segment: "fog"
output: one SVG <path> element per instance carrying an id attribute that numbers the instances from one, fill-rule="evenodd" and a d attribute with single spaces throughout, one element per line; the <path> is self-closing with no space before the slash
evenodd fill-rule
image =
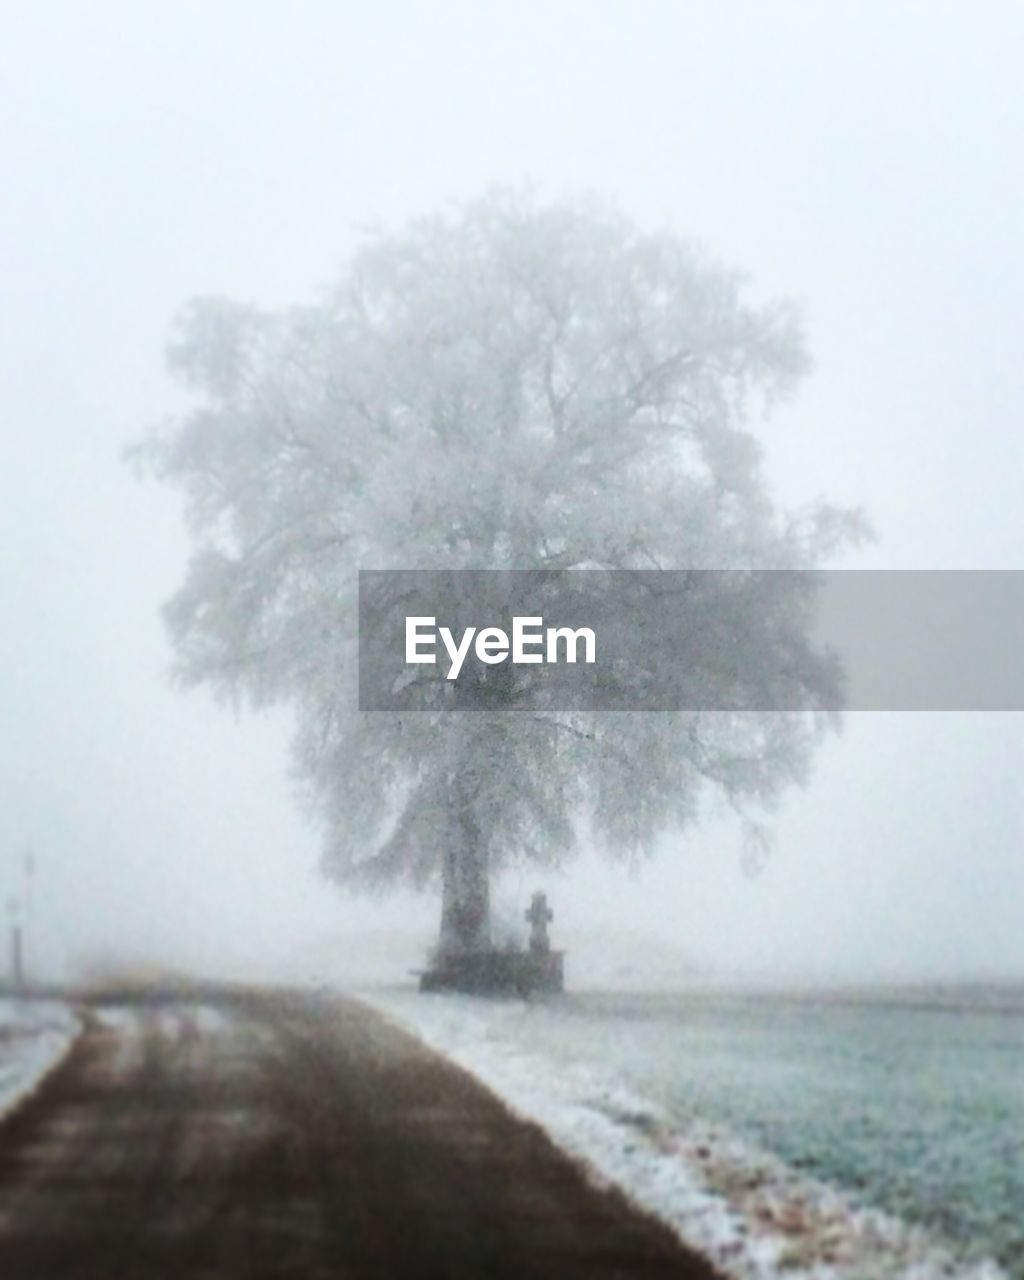
<path id="1" fill-rule="evenodd" d="M 368 223 L 396 224 L 499 183 L 530 181 L 550 195 L 593 189 L 613 196 L 641 225 L 679 229 L 750 272 L 756 296 L 793 296 L 803 305 L 816 371 L 763 432 L 773 488 L 789 504 L 826 496 L 867 510 L 879 536 L 840 567 L 1022 569 L 1024 222 L 1024 102 L 1018 90 L 1024 12 L 1009 4 L 614 3 L 506 4 L 55 4 L 33 11 L 9 5 L 0 21 L 0 354 L 2 622 L 0 629 L 0 894 L 19 893 L 27 851 L 36 861 L 29 943 L 32 964 L 55 975 L 106 961 L 356 981 L 404 977 L 437 930 L 435 898 L 358 899 L 318 878 L 319 834 L 301 819 L 288 783 L 287 717 L 230 716 L 203 693 L 176 692 L 159 608 L 180 580 L 189 545 L 175 494 L 134 479 L 120 451 L 182 402 L 162 358 L 174 315 L 193 294 L 221 294 L 275 307 L 310 298 L 332 278 Z M 754 875 L 724 817 L 672 839 L 641 873 L 585 857 L 570 871 L 512 878 L 500 896 L 517 915 L 533 887 L 547 888 L 572 983 L 663 981 L 678 974 L 805 981 L 1008 977 L 1024 975 L 1022 725 L 1019 714 L 862 714 L 822 750 L 810 787 L 783 798 L 772 853 Z"/>

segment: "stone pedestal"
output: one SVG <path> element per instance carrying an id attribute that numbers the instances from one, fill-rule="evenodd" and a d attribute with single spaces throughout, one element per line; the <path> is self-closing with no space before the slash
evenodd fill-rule
<path id="1" fill-rule="evenodd" d="M 419 974 L 421 992 L 453 991 L 483 995 L 501 995 L 527 997 L 532 995 L 561 993 L 564 988 L 563 951 L 505 951 L 488 949 L 440 958 L 433 967 Z"/>

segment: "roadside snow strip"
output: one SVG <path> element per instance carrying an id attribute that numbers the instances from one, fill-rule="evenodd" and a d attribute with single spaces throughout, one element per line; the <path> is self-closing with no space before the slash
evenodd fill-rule
<path id="1" fill-rule="evenodd" d="M 0 998 L 0 1122 L 36 1091 L 46 1077 L 66 1056 L 81 1030 L 80 1020 L 69 1007 L 56 1003 L 16 998 Z"/>
<path id="2" fill-rule="evenodd" d="M 617 1186 L 636 1205 L 668 1225 L 685 1244 L 736 1280 L 772 1280 L 782 1274 L 795 1280 L 933 1280 L 943 1277 L 974 1280 L 1005 1280 L 1005 1273 L 992 1261 L 964 1264 L 920 1229 L 875 1210 L 859 1207 L 832 1187 L 799 1174 L 774 1157 L 756 1149 L 720 1127 L 679 1119 L 624 1086 L 601 1064 L 570 1063 L 545 1058 L 516 1044 L 509 1019 L 485 1002 L 457 997 L 374 992 L 363 995 L 364 1000 L 483 1082 L 517 1114 L 540 1125 L 559 1146 L 579 1160 L 596 1181 Z"/>

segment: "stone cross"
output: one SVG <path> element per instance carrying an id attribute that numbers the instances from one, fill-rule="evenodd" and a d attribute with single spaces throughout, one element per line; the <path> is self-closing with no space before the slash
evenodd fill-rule
<path id="1" fill-rule="evenodd" d="M 529 943 L 530 950 L 534 952 L 546 952 L 550 950 L 550 942 L 547 927 L 553 918 L 553 913 L 548 906 L 546 896 L 543 892 L 537 892 L 532 896 L 531 906 L 525 913 L 525 918 L 531 926 L 531 931 Z"/>

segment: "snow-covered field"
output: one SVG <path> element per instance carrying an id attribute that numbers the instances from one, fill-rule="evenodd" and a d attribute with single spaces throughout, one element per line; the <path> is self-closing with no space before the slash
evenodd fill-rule
<path id="1" fill-rule="evenodd" d="M 866 1280 L 871 1277 L 1024 1276 L 1024 1228 L 1019 1215 L 1024 1173 L 1024 1012 L 1010 1008 L 918 1007 L 905 1003 L 790 1000 L 774 997 L 589 995 L 533 1005 L 391 991 L 369 993 L 365 998 L 485 1082 L 517 1112 L 540 1123 L 557 1143 L 675 1229 L 681 1238 L 740 1280 L 786 1275 Z"/>
<path id="2" fill-rule="evenodd" d="M 79 1020 L 68 1007 L 53 1002 L 0 997 L 0 1118 L 7 1114 L 35 1089 L 43 1078 L 67 1053 L 80 1029 Z"/>

